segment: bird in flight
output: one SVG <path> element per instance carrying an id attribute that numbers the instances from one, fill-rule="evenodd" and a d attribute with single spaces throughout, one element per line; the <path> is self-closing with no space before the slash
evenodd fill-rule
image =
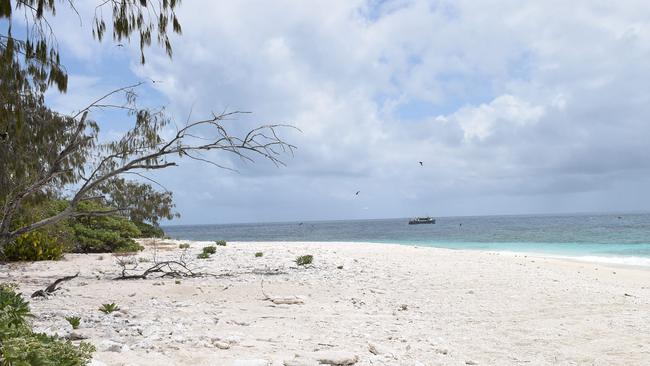
<path id="1" fill-rule="evenodd" d="M 423 166 L 423 162 L 421 161 L 419 161 L 419 163 L 422 167 Z"/>
<path id="2" fill-rule="evenodd" d="M 120 43 L 115 45 L 117 46 L 115 47 L 124 47 L 124 45 Z"/>
<path id="3" fill-rule="evenodd" d="M 361 191 L 357 191 L 355 194 L 355 196 L 358 196 L 360 192 Z"/>

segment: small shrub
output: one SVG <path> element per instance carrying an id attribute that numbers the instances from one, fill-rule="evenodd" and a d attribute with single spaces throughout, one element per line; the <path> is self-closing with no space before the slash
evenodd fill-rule
<path id="1" fill-rule="evenodd" d="M 263 252 L 256 252 L 255 255 L 256 259 L 257 257 L 261 257 L 263 256 Z"/>
<path id="2" fill-rule="evenodd" d="M 188 243 L 181 243 L 183 244 L 179 244 L 179 248 L 182 249 L 188 249 L 190 248 L 190 244 Z"/>
<path id="3" fill-rule="evenodd" d="M 215 241 L 215 243 L 217 246 L 226 246 L 227 244 L 228 243 L 224 240 L 219 240 Z"/>
<path id="4" fill-rule="evenodd" d="M 210 254 L 205 252 L 201 252 L 203 253 L 199 253 L 197 256 L 198 259 L 206 259 L 210 257 Z"/>
<path id="5" fill-rule="evenodd" d="M 202 249 L 202 253 L 209 254 L 215 254 L 216 252 L 216 247 L 214 246 L 207 246 Z"/>
<path id="6" fill-rule="evenodd" d="M 22 235 L 6 245 L 5 250 L 5 256 L 8 261 L 29 261 L 52 260 L 56 260 L 60 259 L 67 248 L 65 244 L 58 238 L 44 231 L 36 230 Z"/>
<path id="7" fill-rule="evenodd" d="M 138 260 L 138 262 L 143 263 L 147 263 L 152 261 L 148 258 L 144 257 L 139 257 Z"/>
<path id="8" fill-rule="evenodd" d="M 179 279 L 175 280 L 175 284 L 178 285 L 182 284 L 181 283 L 181 280 L 177 280 Z"/>
<path id="9" fill-rule="evenodd" d="M 80 317 L 76 316 L 68 316 L 70 317 L 65 317 L 65 318 L 72 327 L 74 329 L 78 329 L 78 328 L 80 324 Z"/>
<path id="10" fill-rule="evenodd" d="M 297 257 L 295 261 L 298 266 L 303 266 L 307 265 L 312 264 L 313 260 L 313 255 L 305 255 Z"/>
<path id="11" fill-rule="evenodd" d="M 342 269 L 345 267 L 343 265 L 339 265 L 338 267 L 337 265 L 337 269 L 341 270 Z"/>
<path id="12" fill-rule="evenodd" d="M 34 317 L 31 314 L 28 303 L 23 299 L 21 295 L 15 292 L 17 286 L 13 284 L 0 284 L 0 329 L 5 330 L 2 328 L 19 328 L 27 326 L 26 318 Z M 5 338 L 1 330 L 0 332 L 0 337 Z"/>
<path id="13" fill-rule="evenodd" d="M 102 307 L 99 308 L 99 310 L 106 314 L 112 313 L 112 312 L 120 310 L 120 309 L 116 303 L 112 303 L 108 304 L 109 303 L 105 304 L 102 304 Z"/>
<path id="14" fill-rule="evenodd" d="M 141 234 L 137 237 L 146 238 L 161 238 L 165 236 L 164 232 L 159 226 L 146 223 L 137 221 L 132 221 L 139 230 Z"/>
<path id="15" fill-rule="evenodd" d="M 0 365 L 25 365 L 54 365 L 81 366 L 85 365 L 90 361 L 94 347 L 90 344 L 82 342 L 77 346 L 56 336 L 51 336 L 41 333 L 34 333 L 25 318 L 32 317 L 27 303 L 20 295 L 15 292 L 15 286 L 0 283 Z"/>

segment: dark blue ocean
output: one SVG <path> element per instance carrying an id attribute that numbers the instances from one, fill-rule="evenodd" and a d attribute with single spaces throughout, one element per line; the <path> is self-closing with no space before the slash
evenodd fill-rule
<path id="1" fill-rule="evenodd" d="M 626 264 L 650 265 L 650 214 L 630 214 L 521 215 L 513 216 L 436 217 L 436 224 L 408 225 L 408 218 L 394 219 L 260 223 L 163 226 L 167 235 L 175 239 L 196 240 L 261 241 L 333 241 L 389 243 L 459 249 L 470 249 L 496 251 L 536 253 L 554 256 L 575 257 L 597 261 Z"/>

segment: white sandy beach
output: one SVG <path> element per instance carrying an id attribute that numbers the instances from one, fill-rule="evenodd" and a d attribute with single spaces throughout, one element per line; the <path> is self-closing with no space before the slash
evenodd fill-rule
<path id="1" fill-rule="evenodd" d="M 64 261 L 9 264 L 0 268 L 0 281 L 17 282 L 26 296 L 63 276 L 80 272 L 79 277 L 62 284 L 63 289 L 48 299 L 32 299 L 35 329 L 67 336 L 73 331 L 63 317 L 76 314 L 82 318 L 81 327 L 74 333 L 97 345 L 96 365 L 317 365 L 327 361 L 361 365 L 650 365 L 650 271 L 644 268 L 617 267 L 530 256 L 380 244 L 346 243 L 229 243 L 209 259 L 195 259 L 203 246 L 213 243 L 191 243 L 191 265 L 200 271 L 233 276 L 173 279 L 114 281 L 119 269 L 112 254 L 67 255 Z M 181 251 L 176 240 L 159 244 L 158 259 L 177 259 Z M 314 254 L 314 265 L 299 269 L 292 261 L 302 254 Z M 116 302 L 122 310 L 107 316 L 98 310 L 102 303 Z M 299 304 L 275 304 L 270 299 L 298 299 Z M 151 245 L 137 257 L 153 259 Z M 260 259 L 253 256 L 258 250 L 265 254 Z M 143 261 L 142 269 L 153 264 Z"/>

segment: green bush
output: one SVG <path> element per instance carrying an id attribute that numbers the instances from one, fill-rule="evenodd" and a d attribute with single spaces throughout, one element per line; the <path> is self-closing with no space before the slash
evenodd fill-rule
<path id="1" fill-rule="evenodd" d="M 311 264 L 313 261 L 313 255 L 305 255 L 297 257 L 295 261 L 298 266 L 303 266 Z"/>
<path id="2" fill-rule="evenodd" d="M 20 295 L 15 292 L 15 287 L 0 284 L 0 365 L 7 366 L 31 366 L 35 365 L 52 366 L 58 365 L 73 366 L 84 366 L 90 361 L 94 347 L 88 343 L 82 342 L 77 346 L 56 336 L 49 336 L 42 333 L 34 333 L 27 322 L 27 318 L 32 317 L 28 304 Z"/>
<path id="3" fill-rule="evenodd" d="M 219 240 L 215 241 L 215 243 L 217 246 L 226 246 L 227 244 L 228 243 L 224 240 Z"/>
<path id="4" fill-rule="evenodd" d="M 21 295 L 15 292 L 17 286 L 9 284 L 0 284 L 0 338 L 4 338 L 4 331 L 11 328 L 18 329 L 18 328 L 27 327 L 27 323 L 26 319 L 32 317 L 29 307 L 29 304 L 23 299 Z"/>
<path id="5" fill-rule="evenodd" d="M 141 232 L 136 225 L 127 218 L 122 216 L 112 215 L 110 216 L 100 216 L 80 217 L 73 219 L 70 223 L 74 233 L 75 251 L 85 253 L 116 252 L 130 252 L 139 251 L 145 249 L 131 238 L 139 237 Z M 80 211 L 96 211 L 107 210 L 111 208 L 96 202 L 88 201 L 82 203 L 79 207 Z"/>
<path id="6" fill-rule="evenodd" d="M 182 243 L 184 244 L 179 244 L 179 248 L 182 249 L 188 249 L 190 248 L 190 244 L 188 243 Z"/>
<path id="7" fill-rule="evenodd" d="M 59 222 L 38 230 L 26 233 L 5 245 L 5 249 L 4 258 L 0 258 L 9 261 L 23 261 L 56 260 L 61 258 L 64 252 L 69 251 L 70 247 L 68 244 L 73 233 L 65 222 Z M 41 197 L 37 199 L 26 201 L 20 208 L 11 224 L 11 229 L 14 230 L 34 222 L 38 221 L 56 214 L 64 209 L 67 204 L 63 201 L 55 200 L 51 200 Z"/>
<path id="8" fill-rule="evenodd" d="M 261 257 L 263 256 L 263 252 L 256 252 L 255 255 L 256 258 Z"/>
<path id="9" fill-rule="evenodd" d="M 102 307 L 99 308 L 99 310 L 106 314 L 109 314 L 115 311 L 116 311 L 120 310 L 119 306 L 115 303 L 105 303 L 107 304 L 102 304 Z"/>
<path id="10" fill-rule="evenodd" d="M 206 259 L 210 257 L 210 254 L 205 252 L 202 252 L 197 255 L 198 260 L 199 259 Z"/>
<path id="11" fill-rule="evenodd" d="M 202 249 L 202 253 L 209 254 L 215 254 L 216 252 L 216 247 L 214 246 L 207 246 Z"/>
<path id="12" fill-rule="evenodd" d="M 119 252 L 133 252 L 145 249 L 129 237 L 125 237 L 121 232 L 110 227 L 104 228 L 96 226 L 98 225 L 90 226 L 81 223 L 73 224 L 76 242 L 75 252 L 90 253 Z M 123 223 L 127 226 L 134 225 L 127 221 Z M 113 221 L 113 218 L 108 218 L 108 221 Z"/>
<path id="13" fill-rule="evenodd" d="M 65 318 L 72 327 L 74 329 L 78 329 L 78 326 L 79 328 L 81 318 L 77 316 L 68 316 L 70 317 L 65 317 Z"/>
<path id="14" fill-rule="evenodd" d="M 153 225 L 146 223 L 133 221 L 134 225 L 139 229 L 140 233 L 138 237 L 143 238 L 161 238 L 165 236 L 164 232 L 159 226 Z"/>
<path id="15" fill-rule="evenodd" d="M 7 244 L 5 248 L 5 259 L 9 261 L 28 261 L 51 260 L 57 260 L 61 258 L 67 247 L 60 239 L 50 234 L 46 231 L 39 230 L 26 233 L 20 236 L 13 241 Z"/>

